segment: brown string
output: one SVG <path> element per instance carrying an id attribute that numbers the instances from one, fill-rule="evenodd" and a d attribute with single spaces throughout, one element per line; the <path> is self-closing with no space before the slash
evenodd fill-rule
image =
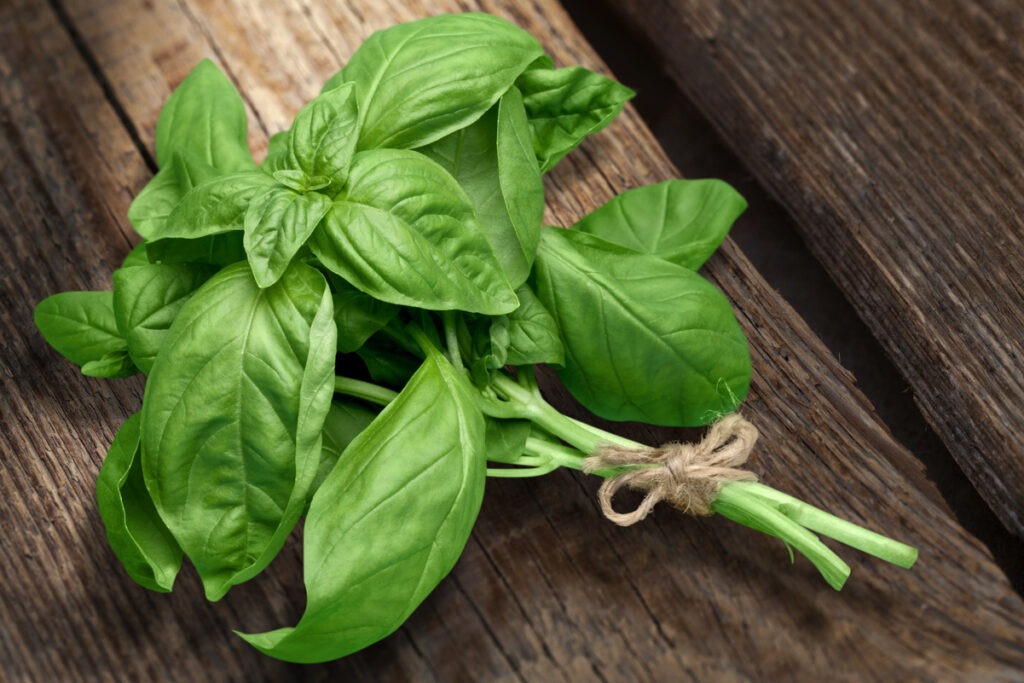
<path id="1" fill-rule="evenodd" d="M 630 469 L 605 480 L 597 493 L 605 517 L 622 526 L 629 526 L 645 518 L 658 502 L 664 500 L 686 513 L 694 515 L 711 515 L 711 504 L 722 484 L 733 481 L 756 480 L 754 473 L 739 468 L 747 461 L 758 436 L 757 428 L 736 413 L 723 417 L 713 424 L 703 440 L 695 444 L 669 443 L 657 448 L 629 448 L 608 444 L 600 445 L 584 462 L 584 471 L 589 473 L 601 470 L 626 467 Z M 647 494 L 635 510 L 624 514 L 614 511 L 612 498 L 624 485 Z"/>

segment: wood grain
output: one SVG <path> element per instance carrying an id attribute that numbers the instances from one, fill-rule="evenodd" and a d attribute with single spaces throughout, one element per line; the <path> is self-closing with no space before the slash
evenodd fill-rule
<path id="1" fill-rule="evenodd" d="M 31 328 L 31 306 L 48 293 L 76 287 L 103 287 L 133 238 L 124 215 L 131 196 L 148 180 L 154 122 L 163 99 L 199 58 L 209 55 L 224 67 L 245 94 L 257 150 L 372 30 L 429 13 L 480 7 L 512 19 L 538 36 L 560 62 L 602 67 L 556 4 L 366 3 L 327 6 L 302 3 L 75 1 L 49 6 L 15 0 L 0 8 L 0 174 L 4 178 L 0 211 L 1 330 L 8 348 L 0 360 L 2 458 L 0 473 L 0 678 L 7 680 L 571 680 L 956 679 L 1012 680 L 1024 665 L 1024 605 L 977 542 L 955 523 L 914 459 L 883 429 L 848 375 L 730 242 L 710 263 L 706 273 L 730 296 L 752 343 L 756 378 L 746 413 L 764 432 L 754 464 L 768 483 L 921 547 L 921 562 L 911 573 L 845 552 L 856 572 L 843 593 L 832 592 L 805 560 L 790 566 L 782 545 L 720 519 L 691 520 L 665 509 L 630 530 L 603 523 L 593 497 L 599 482 L 563 471 L 535 481 L 490 481 L 479 523 L 457 568 L 395 635 L 338 663 L 301 667 L 268 660 L 231 635 L 230 629 L 258 630 L 294 623 L 303 605 L 300 538 L 288 544 L 266 573 L 215 604 L 205 603 L 193 572 L 186 570 L 171 596 L 148 593 L 127 579 L 106 547 L 93 500 L 94 477 L 114 430 L 142 399 L 139 378 L 109 382 L 80 377 Z M 566 225 L 624 188 L 676 175 L 633 111 L 567 159 L 548 180 L 550 220 Z M 693 435 L 631 424 L 614 429 L 651 443 Z M 544 386 L 558 406 L 582 414 L 549 377 Z"/>
<path id="2" fill-rule="evenodd" d="M 1018 3 L 1004 0 L 835 3 L 734 0 L 630 0 L 609 5 L 648 35 L 682 89 L 708 115 L 751 170 L 793 214 L 811 250 L 831 274 L 910 383 L 926 418 L 1007 528 L 1024 539 L 1024 444 L 1018 434 L 1024 419 L 1024 210 L 1024 53 L 1021 48 L 1024 20 Z"/>

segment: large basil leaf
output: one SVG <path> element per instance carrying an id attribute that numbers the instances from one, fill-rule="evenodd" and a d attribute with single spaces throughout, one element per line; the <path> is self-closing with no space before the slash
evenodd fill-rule
<path id="1" fill-rule="evenodd" d="M 161 592 L 170 592 L 181 564 L 182 553 L 170 532 L 161 520 L 146 489 L 141 466 L 140 447 L 140 416 L 137 412 L 126 421 L 116 435 L 98 475 L 96 492 L 99 511 L 104 523 L 109 544 L 128 574 L 138 583 L 148 589 Z"/>
<path id="2" fill-rule="evenodd" d="M 313 499 L 304 528 L 304 578 L 307 591 L 306 611 L 296 626 L 242 637 L 262 651 L 286 661 L 317 662 L 343 657 L 392 633 L 453 567 L 467 541 L 481 503 L 485 479 L 484 422 L 469 385 L 438 352 L 431 350 L 421 367 L 396 399 L 350 444 Z"/>
<path id="3" fill-rule="evenodd" d="M 516 366 L 543 363 L 564 364 L 564 350 L 557 323 L 528 285 L 523 285 L 516 290 L 521 305 L 508 316 L 509 339 L 507 363 Z"/>
<path id="4" fill-rule="evenodd" d="M 96 377 L 124 377 L 137 373 L 138 369 L 128 361 L 128 346 L 118 328 L 113 308 L 113 294 L 109 291 L 76 291 L 59 293 L 46 298 L 37 305 L 34 314 L 34 322 L 48 343 L 68 360 L 82 367 L 83 373 Z"/>
<path id="5" fill-rule="evenodd" d="M 658 184 L 635 188 L 622 193 L 578 222 L 573 229 L 589 233 L 636 251 L 657 256 L 692 270 L 697 270 L 718 247 L 735 221 L 747 207 L 745 199 L 729 185 L 721 180 L 670 180 Z"/>
<path id="6" fill-rule="evenodd" d="M 185 150 L 176 150 L 169 160 L 140 192 L 133 201 L 128 210 L 128 218 L 134 229 L 147 240 L 156 239 L 160 237 L 173 210 L 191 189 L 217 176 L 218 172 L 207 163 Z"/>
<path id="7" fill-rule="evenodd" d="M 190 189 L 172 209 L 163 225 L 153 229 L 149 234 L 149 239 L 178 238 L 199 238 L 209 235 L 243 229 L 246 212 L 254 198 L 270 191 L 276 184 L 273 178 L 264 172 L 253 170 L 215 176 Z"/>
<path id="8" fill-rule="evenodd" d="M 428 144 L 471 123 L 489 109 L 529 65 L 543 55 L 542 48 L 531 35 L 508 22 L 486 14 L 465 13 L 424 18 L 376 32 L 365 41 L 342 70 L 326 84 L 325 90 L 343 83 L 355 83 L 361 124 L 358 149 L 384 148 L 414 148 Z"/>
<path id="9" fill-rule="evenodd" d="M 245 216 L 244 229 L 244 245 L 255 278 L 260 287 L 268 287 L 278 280 L 287 268 L 293 257 L 304 244 L 331 207 L 331 199 L 317 192 L 300 193 L 283 186 L 277 186 L 259 197 L 251 203 Z"/>
<path id="10" fill-rule="evenodd" d="M 547 69 L 532 69 L 523 73 L 515 83 L 523 93 L 526 112 L 533 129 L 535 150 L 542 170 L 545 174 L 563 157 L 578 146 L 586 136 L 598 132 L 610 123 L 622 110 L 626 102 L 635 95 L 634 91 L 612 80 L 581 67 L 575 66 L 555 70 Z"/>
<path id="11" fill-rule="evenodd" d="M 353 84 L 343 84 L 324 91 L 298 112 L 290 128 L 288 139 L 290 167 L 302 171 L 309 179 L 323 177 L 330 180 L 332 194 L 341 189 L 345 182 L 358 137 L 358 115 Z"/>
<path id="12" fill-rule="evenodd" d="M 705 424 L 733 409 L 746 397 L 752 367 L 746 340 L 724 295 L 693 271 L 655 257 L 631 251 L 585 233 L 551 228 L 543 230 L 535 271 L 537 294 L 558 323 L 565 347 L 565 366 L 558 371 L 567 388 L 590 410 L 603 417 L 616 420 L 636 420 L 660 425 L 693 426 Z"/>
<path id="13" fill-rule="evenodd" d="M 161 112 L 156 127 L 156 154 L 158 164 L 162 167 L 169 163 L 175 152 L 184 150 L 221 172 L 250 169 L 254 167 L 247 144 L 247 121 L 244 103 L 231 82 L 212 61 L 204 58 L 190 73 L 168 99 Z"/>
<path id="14" fill-rule="evenodd" d="M 456 181 L 442 168 L 421 153 L 403 150 L 373 150 L 357 154 L 353 161 L 346 193 L 336 202 L 308 244 L 323 265 L 371 296 L 389 303 L 436 310 L 455 309 L 496 315 L 511 311 L 519 304 L 474 216 L 473 206 Z"/>
<path id="15" fill-rule="evenodd" d="M 471 200 L 485 234 L 511 285 L 515 287 L 525 281 L 532 267 L 537 245 L 544 206 L 543 186 L 531 139 L 531 134 L 519 91 L 512 87 L 492 109 L 474 123 L 420 150 L 437 162 L 457 180 Z"/>
<path id="16" fill-rule="evenodd" d="M 198 288 L 216 272 L 216 267 L 197 264 L 148 264 L 118 269 L 113 275 L 114 290 L 113 303 L 114 313 L 118 328 L 126 340 L 128 353 L 135 365 L 144 373 L 149 373 L 170 327 L 184 304 Z"/>
<path id="17" fill-rule="evenodd" d="M 209 599 L 220 599 L 230 587 L 256 575 L 276 554 L 302 511 L 320 458 L 322 425 L 330 405 L 334 377 L 335 333 L 329 292 L 322 274 L 305 264 L 295 263 L 274 286 L 259 289 L 246 262 L 225 268 L 196 292 L 180 311 L 153 366 L 145 392 L 142 416 L 143 467 L 148 488 L 160 515 L 198 571 Z"/>

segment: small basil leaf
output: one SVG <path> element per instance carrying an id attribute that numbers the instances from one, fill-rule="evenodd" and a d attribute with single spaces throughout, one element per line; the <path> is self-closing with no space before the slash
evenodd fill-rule
<path id="1" fill-rule="evenodd" d="M 543 55 L 543 50 L 531 35 L 508 22 L 486 14 L 464 13 L 425 18 L 376 32 L 357 50 L 341 72 L 327 82 L 325 91 L 343 83 L 354 83 L 359 106 L 360 134 L 357 148 L 413 148 L 426 145 L 473 122 L 490 108 L 528 66 Z"/>
<path id="2" fill-rule="evenodd" d="M 575 66 L 555 70 L 531 69 L 520 76 L 515 85 L 523 92 L 526 111 L 534 133 L 534 147 L 543 173 L 547 172 L 563 157 L 578 146 L 585 137 L 606 127 L 621 111 L 628 100 L 635 96 L 634 91 L 612 80 L 581 67 Z"/>
<path id="3" fill-rule="evenodd" d="M 333 293 L 334 316 L 338 331 L 338 351 L 342 353 L 350 353 L 359 349 L 374 334 L 385 327 L 396 315 L 399 309 L 395 306 L 378 300 L 357 289 L 343 279 L 330 274 L 329 279 Z"/>
<path id="4" fill-rule="evenodd" d="M 373 343 L 362 346 L 356 353 L 363 362 L 373 381 L 386 386 L 395 387 L 403 387 L 413 375 L 422 361 L 397 345 L 374 337 Z"/>
<path id="5" fill-rule="evenodd" d="M 211 60 L 203 59 L 189 74 L 169 98 L 161 111 L 156 128 L 156 153 L 158 164 L 162 167 L 170 162 L 175 151 L 186 151 L 219 171 L 247 170 L 254 167 L 247 144 L 247 121 L 244 103 L 231 82 Z"/>
<path id="6" fill-rule="evenodd" d="M 197 289 L 216 272 L 216 267 L 197 264 L 149 264 L 141 266 L 122 268 L 113 273 L 114 290 L 113 307 L 119 330 L 126 340 L 128 352 L 136 366 L 144 373 L 149 373 L 170 327 L 181 308 Z"/>
<path id="7" fill-rule="evenodd" d="M 509 337 L 507 363 L 515 366 L 547 363 L 560 365 L 564 363 L 564 350 L 557 323 L 528 285 L 524 285 L 516 290 L 521 306 L 508 315 L 509 325 L 508 329 Z"/>
<path id="8" fill-rule="evenodd" d="M 440 354 L 432 350 L 409 384 L 347 448 L 312 501 L 304 529 L 304 580 L 307 592 L 306 610 L 296 626 L 263 633 L 240 635 L 264 653 L 290 662 L 319 662 L 342 657 L 390 635 L 449 572 L 464 548 L 481 504 L 485 478 L 485 423 L 468 384 Z"/>
<path id="9" fill-rule="evenodd" d="M 160 516 L 197 569 L 209 600 L 219 600 L 230 587 L 256 575 L 277 553 L 302 511 L 320 459 L 322 427 L 332 399 L 336 348 L 330 296 L 323 275 L 305 264 L 295 262 L 275 285 L 261 290 L 245 262 L 227 267 L 202 286 L 182 308 L 169 331 L 147 381 L 142 412 L 143 469 L 147 485 Z"/>
<path id="10" fill-rule="evenodd" d="M 195 239 L 181 238 L 170 238 L 157 240 L 147 243 L 147 251 L 150 262 L 157 264 L 173 264 L 190 263 L 223 266 L 229 265 L 245 259 L 246 255 L 243 244 L 243 232 L 239 230 L 211 235 Z"/>
<path id="11" fill-rule="evenodd" d="M 146 242 L 143 241 L 138 244 L 127 254 L 120 266 L 123 268 L 149 264 L 148 254 L 147 253 Z"/>
<path id="12" fill-rule="evenodd" d="M 693 271 L 646 254 L 636 253 L 585 233 L 551 228 L 543 230 L 535 272 L 536 293 L 558 323 L 565 347 L 565 365 L 558 374 L 572 394 L 598 416 L 616 420 L 636 420 L 666 426 L 700 426 L 735 408 L 747 394 L 752 366 L 746 339 L 724 295 Z"/>
<path id="13" fill-rule="evenodd" d="M 509 341 L 508 316 L 476 316 L 462 313 L 458 318 L 457 334 L 459 347 L 462 351 L 470 371 L 470 376 L 475 386 L 482 388 L 490 385 L 491 375 L 495 370 L 506 366 Z"/>
<path id="14" fill-rule="evenodd" d="M 421 153 L 402 150 L 373 150 L 355 155 L 345 198 L 336 202 L 308 244 L 323 265 L 366 293 L 385 302 L 434 310 L 454 309 L 498 315 L 512 310 L 519 304 L 474 216 L 472 205 L 456 181 L 439 166 Z"/>
<path id="15" fill-rule="evenodd" d="M 501 99 L 499 103 L 474 123 L 420 150 L 439 164 L 457 180 L 471 200 L 483 230 L 511 285 L 519 286 L 529 274 L 535 255 L 544 206 L 543 184 L 530 138 L 530 131 L 518 90 L 511 88 Z"/>
<path id="16" fill-rule="evenodd" d="M 510 420 L 498 419 L 487 417 L 485 423 L 486 427 L 485 432 L 486 456 L 489 461 L 498 462 L 510 462 L 522 454 L 526 446 L 527 440 L 531 433 L 532 423 L 528 420 Z"/>
<path id="17" fill-rule="evenodd" d="M 260 287 L 267 287 L 275 283 L 287 268 L 293 257 L 304 244 L 331 207 L 331 199 L 317 192 L 299 193 L 283 186 L 276 186 L 256 198 L 250 205 L 245 216 L 244 246 L 255 278 Z"/>
<path id="18" fill-rule="evenodd" d="M 177 238 L 195 238 L 242 229 L 246 211 L 254 199 L 268 192 L 276 185 L 273 178 L 258 170 L 253 170 L 217 176 L 198 185 L 186 193 L 169 214 L 163 226 L 157 231 L 151 232 L 150 239 Z"/>
<path id="19" fill-rule="evenodd" d="M 139 368 L 135 366 L 126 349 L 120 349 L 106 354 L 100 359 L 87 362 L 81 368 L 82 375 L 98 378 L 120 378 L 132 376 L 139 372 Z"/>
<path id="20" fill-rule="evenodd" d="M 325 176 L 315 176 L 311 177 L 301 170 L 285 169 L 272 172 L 272 177 L 279 183 L 284 186 L 297 192 L 305 192 L 321 190 L 330 186 L 331 180 Z"/>
<path id="21" fill-rule="evenodd" d="M 270 136 L 268 143 L 267 154 L 260 166 L 261 170 L 271 173 L 280 170 L 287 169 L 289 164 L 289 148 L 288 141 L 290 131 L 286 130 L 275 133 Z"/>
<path id="22" fill-rule="evenodd" d="M 91 363 L 95 372 L 109 371 L 114 358 L 127 353 L 127 343 L 118 328 L 113 309 L 113 293 L 109 291 L 80 291 L 55 294 L 41 301 L 35 309 L 34 322 L 48 343 L 64 357 L 75 364 L 83 367 Z"/>
<path id="23" fill-rule="evenodd" d="M 158 238 L 173 210 L 191 189 L 217 176 L 217 171 L 205 162 L 184 150 L 176 150 L 169 160 L 140 192 L 129 207 L 128 218 L 134 229 L 147 240 Z"/>
<path id="24" fill-rule="evenodd" d="M 332 402 L 325 421 L 322 434 L 322 453 L 316 476 L 310 488 L 309 497 L 312 497 L 332 470 L 347 447 L 376 417 L 379 411 L 373 410 L 359 402 L 354 400 L 335 398 Z"/>
<path id="25" fill-rule="evenodd" d="M 140 416 L 137 412 L 124 423 L 114 439 L 98 475 L 96 493 L 99 510 L 110 546 L 131 578 L 144 587 L 159 592 L 170 592 L 181 565 L 182 553 L 173 537 L 161 520 L 146 489 L 141 467 L 140 446 Z"/>
<path id="26" fill-rule="evenodd" d="M 344 186 L 358 137 L 358 115 L 353 84 L 345 83 L 324 91 L 299 111 L 289 131 L 289 158 L 291 167 L 302 171 L 310 178 L 321 176 L 329 178 L 333 194 Z"/>
<path id="27" fill-rule="evenodd" d="M 697 270 L 718 247 L 735 221 L 748 206 L 744 198 L 724 181 L 712 180 L 672 180 L 653 185 L 635 188 L 622 193 L 578 222 L 573 228 L 639 252 L 654 255 L 692 270 Z"/>

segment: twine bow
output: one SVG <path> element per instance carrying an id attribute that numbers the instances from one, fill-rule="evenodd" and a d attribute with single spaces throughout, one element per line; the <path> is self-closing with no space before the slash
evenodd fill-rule
<path id="1" fill-rule="evenodd" d="M 758 428 L 734 412 L 715 422 L 703 440 L 695 444 L 669 443 L 657 448 L 629 448 L 608 444 L 601 445 L 584 462 L 584 472 L 626 467 L 626 471 L 606 479 L 599 489 L 598 496 L 605 517 L 622 526 L 629 526 L 644 519 L 659 501 L 665 500 L 682 511 L 694 515 L 708 515 L 719 488 L 726 482 L 758 479 L 753 473 L 740 468 L 747 460 L 758 436 Z M 612 506 L 613 495 L 624 486 L 647 493 L 635 510 L 620 514 Z"/>

